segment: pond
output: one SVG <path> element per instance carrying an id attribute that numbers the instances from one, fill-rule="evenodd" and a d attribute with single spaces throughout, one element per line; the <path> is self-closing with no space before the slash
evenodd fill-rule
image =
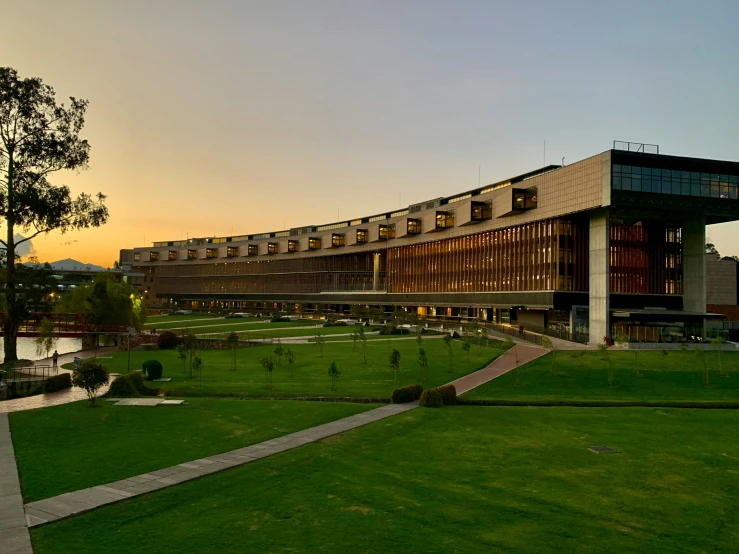
<path id="1" fill-rule="evenodd" d="M 26 337 L 17 338 L 17 354 L 19 359 L 24 359 L 37 360 L 47 358 L 46 352 L 38 354 L 36 348 L 36 343 L 34 338 Z M 81 339 L 73 338 L 59 338 L 51 352 L 56 349 L 60 355 L 81 350 Z M 0 337 L 0 360 L 4 360 L 4 338 Z"/>

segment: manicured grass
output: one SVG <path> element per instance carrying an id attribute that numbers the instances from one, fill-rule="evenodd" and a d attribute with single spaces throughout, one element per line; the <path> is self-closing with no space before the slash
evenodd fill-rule
<path id="1" fill-rule="evenodd" d="M 326 335 L 346 333 L 351 333 L 351 328 L 343 327 L 335 327 L 325 328 L 321 325 L 315 325 L 310 322 L 295 322 L 288 324 L 280 324 L 282 323 L 269 324 L 245 325 L 237 327 L 228 327 L 193 329 L 192 332 L 199 336 L 203 335 L 207 336 L 217 333 L 225 337 L 231 332 L 236 332 L 240 338 L 245 339 L 256 337 L 300 337 L 304 336 L 311 337 L 320 332 L 322 335 Z"/>
<path id="2" fill-rule="evenodd" d="M 395 387 L 396 377 L 389 364 L 390 349 L 398 349 L 401 354 L 401 368 L 397 377 L 397 386 L 422 382 L 423 375 L 417 362 L 418 346 L 415 341 L 367 341 L 367 364 L 363 363 L 360 344 L 354 352 L 352 343 L 325 343 L 322 358 L 317 344 L 283 344 L 284 349 L 290 348 L 295 354 L 294 377 L 288 377 L 288 365 L 285 358 L 279 366 L 274 351 L 276 344 L 236 349 L 237 371 L 231 370 L 231 350 L 200 350 L 197 355 L 203 360 L 202 389 L 198 377 L 191 378 L 178 359 L 176 351 L 135 351 L 131 353 L 131 369 L 140 368 L 145 360 L 156 359 L 164 365 L 164 376 L 173 380 L 156 385 L 175 395 L 213 396 L 224 395 L 268 397 L 324 396 L 388 398 Z M 453 343 L 455 372 L 451 374 L 447 372 L 447 351 L 443 340 L 433 339 L 422 341 L 429 361 L 428 386 L 438 386 L 483 367 L 503 352 L 498 348 L 484 348 L 479 352 L 473 347 L 468 363 L 458 340 Z M 112 372 L 125 373 L 127 368 L 127 352 L 116 352 L 111 359 L 103 360 L 104 365 Z M 271 356 L 275 364 L 272 390 L 266 389 L 266 373 L 259 360 Z M 336 361 L 341 374 L 337 382 L 338 391 L 331 391 L 331 380 L 327 372 L 331 361 Z"/>
<path id="3" fill-rule="evenodd" d="M 155 407 L 131 407 L 115 406 L 110 402 L 99 400 L 97 408 L 90 408 L 81 402 L 10 414 L 13 441 L 25 500 L 32 501 L 133 476 L 249 445 L 362 412 L 375 406 L 363 404 L 190 399 L 187 406 Z"/>
<path id="4" fill-rule="evenodd" d="M 160 326 L 164 324 L 175 324 L 179 325 L 183 323 L 200 320 L 215 319 L 224 319 L 224 316 L 220 316 L 216 314 L 197 313 L 199 314 L 180 315 L 174 316 L 166 315 L 148 316 L 144 327 L 153 327 Z"/>
<path id="5" fill-rule="evenodd" d="M 215 319 L 200 321 L 194 320 L 187 322 L 176 322 L 168 324 L 156 325 L 148 325 L 146 329 L 154 329 L 158 332 L 166 330 L 171 330 L 179 334 L 181 331 L 188 330 L 194 332 L 192 333 L 229 331 L 243 329 L 276 329 L 294 327 L 315 325 L 314 321 L 278 322 L 273 323 L 268 319 L 235 319 L 213 318 Z"/>
<path id="6" fill-rule="evenodd" d="M 642 377 L 635 376 L 636 358 L 633 351 L 610 351 L 609 355 L 613 363 L 616 387 L 609 386 L 607 364 L 596 351 L 562 351 L 555 354 L 554 376 L 549 374 L 551 366 L 551 353 L 519 368 L 518 385 L 515 370 L 474 389 L 463 396 L 470 399 L 527 400 L 692 401 L 739 401 L 739 352 L 723 352 L 722 357 L 725 376 L 719 374 L 719 352 L 704 352 L 709 368 L 709 387 L 703 387 L 703 373 L 701 356 L 693 352 L 673 351 L 642 351 L 637 354 Z"/>
<path id="7" fill-rule="evenodd" d="M 35 552 L 179 553 L 184 552 L 530 552 L 534 553 L 589 552 L 735 552 L 739 522 L 735 503 L 739 490 L 739 412 L 726 410 L 527 408 L 462 407 L 420 409 L 232 470 L 106 507 L 58 523 L 30 529 Z M 587 450 L 590 445 L 610 445 L 623 453 L 600 456 Z"/>

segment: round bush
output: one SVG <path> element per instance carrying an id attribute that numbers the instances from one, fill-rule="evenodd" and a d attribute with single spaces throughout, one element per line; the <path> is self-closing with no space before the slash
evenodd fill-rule
<path id="1" fill-rule="evenodd" d="M 453 405 L 457 403 L 457 396 L 456 389 L 453 384 L 450 384 L 439 387 L 438 389 L 442 396 L 443 402 L 445 406 Z"/>
<path id="2" fill-rule="evenodd" d="M 423 393 L 423 389 L 420 385 L 416 384 L 395 389 L 392 393 L 391 398 L 392 403 L 398 404 L 403 403 L 411 402 L 419 399 Z"/>
<path id="3" fill-rule="evenodd" d="M 180 344 L 181 340 L 173 331 L 165 331 L 159 335 L 158 340 L 158 345 L 160 349 L 168 350 L 176 348 Z"/>
<path id="4" fill-rule="evenodd" d="M 439 408 L 444 406 L 443 399 L 441 392 L 437 389 L 428 389 L 421 394 L 420 401 L 420 406 L 430 408 Z"/>
<path id="5" fill-rule="evenodd" d="M 148 360 L 143 363 L 143 372 L 147 375 L 149 380 L 161 379 L 163 372 L 163 366 L 159 361 L 155 360 Z"/>

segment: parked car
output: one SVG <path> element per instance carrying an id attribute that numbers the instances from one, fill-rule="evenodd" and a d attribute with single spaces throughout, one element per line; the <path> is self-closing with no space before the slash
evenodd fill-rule
<path id="1" fill-rule="evenodd" d="M 171 315 L 188 315 L 192 314 L 192 310 L 178 310 L 171 312 Z"/>
<path id="2" fill-rule="evenodd" d="M 225 317 L 228 318 L 250 318 L 254 316 L 250 313 L 236 312 L 230 314 Z"/>

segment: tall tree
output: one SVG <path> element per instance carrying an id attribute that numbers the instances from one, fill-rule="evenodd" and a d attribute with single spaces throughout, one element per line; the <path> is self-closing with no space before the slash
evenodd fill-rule
<path id="1" fill-rule="evenodd" d="M 4 329 L 5 337 L 4 348 L 6 361 L 17 361 L 17 330 L 22 318 L 16 291 L 16 248 L 21 244 L 41 234 L 100 226 L 108 220 L 108 211 L 104 204 L 105 196 L 99 193 L 94 197 L 84 193 L 73 199 L 67 186 L 52 185 L 49 180 L 52 174 L 62 170 L 78 170 L 86 168 L 89 158 L 90 144 L 78 136 L 84 125 L 84 117 L 88 102 L 71 97 L 69 106 L 57 104 L 54 89 L 37 78 L 20 79 L 16 70 L 4 66 L 0 71 L 0 217 L 5 223 L 7 235 L 0 243 L 8 261 L 4 282 L 7 307 Z M 23 231 L 26 236 L 16 242 L 15 231 Z"/>

